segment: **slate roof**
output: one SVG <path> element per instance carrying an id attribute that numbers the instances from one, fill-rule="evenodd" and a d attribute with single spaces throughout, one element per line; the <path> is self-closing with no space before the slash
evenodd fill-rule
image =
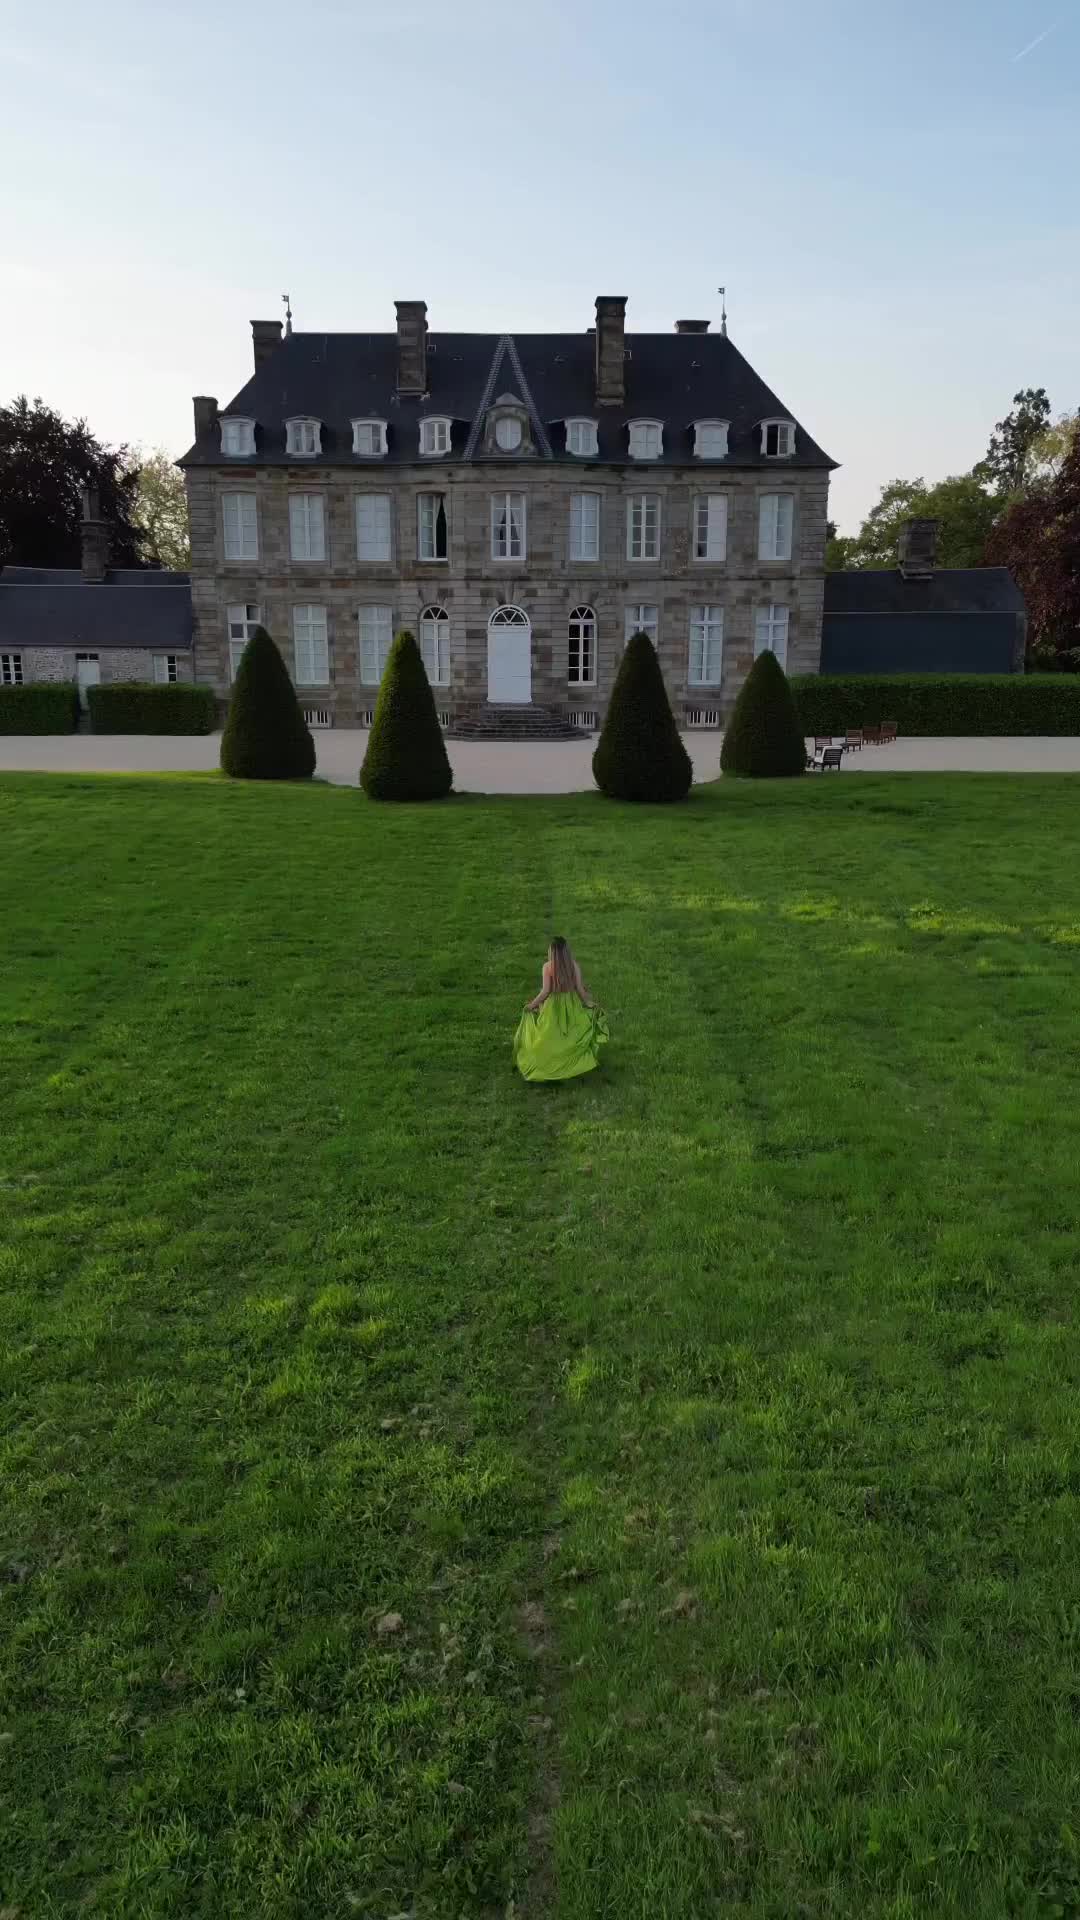
<path id="1" fill-rule="evenodd" d="M 428 394 L 422 398 L 397 396 L 397 334 L 294 333 L 285 337 L 221 413 L 255 419 L 257 463 L 372 466 L 418 462 L 418 422 L 425 415 L 451 416 L 452 453 L 435 461 L 466 457 L 495 464 L 513 463 L 515 456 L 485 453 L 472 429 L 486 401 L 508 392 L 521 398 L 547 428 L 551 450 L 527 458 L 564 458 L 583 468 L 591 462 L 566 454 L 563 420 L 580 415 L 598 420 L 598 464 L 687 465 L 693 460 L 693 421 L 716 418 L 730 421 L 728 459 L 702 467 L 832 468 L 836 465 L 761 379 L 729 339 L 719 334 L 626 334 L 625 405 L 596 407 L 594 370 L 595 342 L 593 333 L 510 335 L 432 332 L 427 343 Z M 664 420 L 664 452 L 658 462 L 629 462 L 626 423 L 639 417 Z M 285 452 L 285 420 L 296 415 L 314 417 L 322 423 L 322 455 L 301 461 Z M 760 421 L 771 416 L 796 420 L 796 452 L 790 459 L 768 461 L 760 452 Z M 371 416 L 388 422 L 388 453 L 381 462 L 353 455 L 351 419 Z M 217 427 L 183 456 L 180 466 L 223 464 Z"/>
<path id="2" fill-rule="evenodd" d="M 40 648 L 98 651 L 145 648 L 152 651 L 183 652 L 192 645 L 191 593 L 188 574 L 158 570 L 115 570 L 101 583 L 85 582 L 79 570 L 9 566 L 0 570 L 0 651 L 18 651 Z"/>
<path id="3" fill-rule="evenodd" d="M 1025 599 L 1006 568 L 990 567 L 977 569 L 937 569 L 926 577 L 907 577 L 897 568 L 886 570 L 850 570 L 825 574 L 824 615 L 910 614 L 1024 613 Z"/>

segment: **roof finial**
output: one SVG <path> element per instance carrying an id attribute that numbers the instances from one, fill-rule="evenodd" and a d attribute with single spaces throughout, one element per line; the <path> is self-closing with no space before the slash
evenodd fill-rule
<path id="1" fill-rule="evenodd" d="M 722 300 L 722 309 L 720 331 L 722 337 L 728 338 L 726 303 L 726 287 L 720 286 L 717 290 Z"/>
<path id="2" fill-rule="evenodd" d="M 290 302 L 290 296 L 288 292 L 284 292 L 281 297 L 286 309 L 285 324 L 285 337 L 291 337 L 293 329 L 292 323 L 293 317 Z"/>

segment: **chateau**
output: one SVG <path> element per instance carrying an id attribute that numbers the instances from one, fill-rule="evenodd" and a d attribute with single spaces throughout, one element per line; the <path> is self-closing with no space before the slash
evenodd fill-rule
<path id="1" fill-rule="evenodd" d="M 447 728 L 518 735 L 599 724 L 627 635 L 642 628 L 654 638 L 677 717 L 684 726 L 720 725 L 758 651 L 770 646 L 792 673 L 820 668 L 828 475 L 834 464 L 725 336 L 704 321 L 678 320 L 671 334 L 628 334 L 625 297 L 597 297 L 595 326 L 576 334 L 429 333 L 424 301 L 396 302 L 397 331 L 384 334 L 295 333 L 277 321 L 253 321 L 254 375 L 224 410 L 213 397 L 195 398 L 195 443 L 183 459 L 190 511 L 195 676 L 225 695 L 251 629 L 261 621 L 278 641 L 312 725 L 367 725 L 394 631 L 414 630 Z"/>

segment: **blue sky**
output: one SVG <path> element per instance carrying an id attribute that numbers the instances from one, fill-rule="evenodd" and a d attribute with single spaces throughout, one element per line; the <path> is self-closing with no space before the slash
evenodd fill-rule
<path id="1" fill-rule="evenodd" d="M 972 464 L 1018 385 L 1046 385 L 1056 412 L 1080 402 L 1080 0 L 817 0 L 670 0 L 646 7 L 637 0 L 361 0 L 231 0 L 230 4 L 55 0 L 47 7 L 0 5 L 1 163 L 6 205 L 0 233 L 0 396 L 24 390 L 87 419 L 104 438 L 184 449 L 191 439 L 190 395 L 210 391 L 225 402 L 250 372 L 249 317 L 276 315 L 289 288 L 298 329 L 390 329 L 395 297 L 426 298 L 433 328 L 585 329 L 598 291 L 627 293 L 629 327 L 667 330 L 679 315 L 719 317 L 718 284 L 727 284 L 731 337 L 842 467 L 834 479 L 833 512 L 848 531 L 894 475 L 939 477 Z"/>

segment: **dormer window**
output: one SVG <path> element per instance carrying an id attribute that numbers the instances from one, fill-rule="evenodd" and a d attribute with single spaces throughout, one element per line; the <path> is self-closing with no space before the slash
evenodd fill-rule
<path id="1" fill-rule="evenodd" d="M 386 456 L 387 451 L 387 426 L 385 421 L 366 418 L 352 420 L 354 454 L 362 457 L 375 458 Z"/>
<path id="2" fill-rule="evenodd" d="M 659 458 L 662 452 L 663 438 L 663 425 L 661 421 L 647 420 L 630 421 L 629 428 L 629 451 L 631 459 L 640 460 L 651 460 Z"/>
<path id="3" fill-rule="evenodd" d="M 421 420 L 420 425 L 419 448 L 421 455 L 432 456 L 449 453 L 451 445 L 451 420 L 447 417 L 432 416 Z"/>
<path id="4" fill-rule="evenodd" d="M 565 423 L 566 433 L 566 449 L 569 454 L 579 457 L 596 457 L 598 451 L 597 438 L 597 425 L 594 419 L 580 417 L 567 419 Z"/>
<path id="5" fill-rule="evenodd" d="M 788 458 L 795 452 L 795 424 L 786 418 L 762 421 L 762 432 L 761 451 L 766 458 Z"/>
<path id="6" fill-rule="evenodd" d="M 233 416 L 221 418 L 221 450 L 223 455 L 230 457 L 249 457 L 255 454 L 255 423 L 253 419 Z"/>
<path id="7" fill-rule="evenodd" d="M 483 450 L 487 455 L 528 456 L 535 453 L 528 409 L 516 395 L 504 393 L 498 396 L 487 412 L 485 419 Z"/>
<path id="8" fill-rule="evenodd" d="M 726 458 L 728 453 L 728 438 L 729 422 L 720 420 L 702 420 L 694 423 L 695 442 L 694 447 L 695 458 L 713 460 Z"/>
<path id="9" fill-rule="evenodd" d="M 317 419 L 310 417 L 295 417 L 286 421 L 286 450 L 289 455 L 300 457 L 313 457 L 321 454 L 321 424 Z"/>

